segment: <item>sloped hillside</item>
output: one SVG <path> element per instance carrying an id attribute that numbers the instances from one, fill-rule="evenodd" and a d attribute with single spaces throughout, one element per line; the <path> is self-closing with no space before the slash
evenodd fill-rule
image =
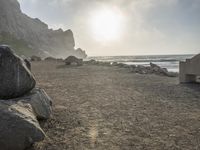
<path id="1" fill-rule="evenodd" d="M 13 48 L 17 49 L 17 52 L 24 55 L 30 55 L 34 54 L 42 56 L 66 57 L 72 55 L 79 57 L 86 57 L 85 51 L 79 49 L 77 50 L 74 49 L 75 45 L 74 37 L 73 36 L 73 32 L 70 30 L 63 31 L 62 29 L 56 30 L 49 29 L 47 24 L 44 23 L 37 18 L 33 19 L 28 16 L 21 11 L 19 2 L 16 0 L 0 0 L 0 44 L 10 44 Z"/>

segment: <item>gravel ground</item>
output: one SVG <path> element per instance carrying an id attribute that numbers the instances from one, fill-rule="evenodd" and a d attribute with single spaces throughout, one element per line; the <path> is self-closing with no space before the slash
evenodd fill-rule
<path id="1" fill-rule="evenodd" d="M 172 78 L 153 75 L 140 75 L 131 73 L 128 69 L 113 67 L 85 65 L 78 67 L 65 67 L 62 63 L 44 62 L 34 62 L 32 67 L 36 78 L 38 86 L 43 87 L 53 100 L 53 117 L 46 122 L 41 124 L 48 137 L 42 142 L 34 145 L 34 150 L 93 150 L 98 150 L 200 150 L 200 84 L 186 85 L 178 85 L 178 78 Z"/>

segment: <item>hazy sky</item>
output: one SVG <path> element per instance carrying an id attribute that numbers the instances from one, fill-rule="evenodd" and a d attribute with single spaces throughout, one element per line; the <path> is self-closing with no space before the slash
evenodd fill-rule
<path id="1" fill-rule="evenodd" d="M 36 17 L 47 23 L 49 27 L 55 29 L 60 28 L 73 30 L 76 42 L 76 46 L 86 50 L 89 56 L 100 55 L 129 55 L 152 54 L 182 54 L 180 53 L 192 54 L 200 52 L 200 0 L 20 0 L 22 11 L 32 17 Z"/>

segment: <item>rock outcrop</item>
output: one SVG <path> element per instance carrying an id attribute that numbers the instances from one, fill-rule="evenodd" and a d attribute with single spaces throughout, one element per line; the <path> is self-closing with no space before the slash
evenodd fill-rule
<path id="1" fill-rule="evenodd" d="M 166 68 L 162 68 L 159 66 L 155 64 L 151 63 L 150 64 L 150 68 L 152 71 L 153 72 L 157 74 L 166 76 L 170 77 L 174 77 L 178 76 L 178 74 L 173 72 L 169 72 Z"/>
<path id="2" fill-rule="evenodd" d="M 1 83 L 0 90 L 0 99 L 7 99 L 16 98 L 23 95 L 32 90 L 35 86 L 36 82 L 33 75 L 32 74 L 26 64 L 23 59 L 17 56 L 9 47 L 5 46 L 0 46 L 0 85 Z"/>
<path id="3" fill-rule="evenodd" d="M 84 51 L 80 49 L 76 50 L 74 49 L 75 45 L 74 37 L 72 31 L 70 30 L 63 31 L 62 29 L 55 30 L 49 29 L 47 24 L 44 23 L 37 18 L 33 19 L 29 17 L 21 11 L 20 6 L 17 0 L 0 0 L 0 44 L 11 44 L 12 47 L 19 48 L 18 51 L 21 54 L 30 56 L 36 54 L 43 57 L 51 56 L 58 57 L 67 57 L 71 55 L 82 58 L 87 56 Z M 20 47 L 24 47 L 25 45 L 24 51 L 20 51 Z M 32 51 L 29 53 L 27 53 L 26 50 Z"/>

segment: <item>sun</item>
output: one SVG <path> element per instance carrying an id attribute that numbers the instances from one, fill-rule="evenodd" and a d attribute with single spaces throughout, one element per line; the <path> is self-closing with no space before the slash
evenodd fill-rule
<path id="1" fill-rule="evenodd" d="M 120 37 L 122 24 L 122 18 L 123 20 L 122 13 L 118 10 L 113 8 L 113 9 L 108 8 L 104 8 L 102 9 L 97 11 L 93 13 L 90 19 L 90 25 L 92 30 L 93 36 L 96 40 L 101 41 L 110 41 L 118 39 Z"/>

